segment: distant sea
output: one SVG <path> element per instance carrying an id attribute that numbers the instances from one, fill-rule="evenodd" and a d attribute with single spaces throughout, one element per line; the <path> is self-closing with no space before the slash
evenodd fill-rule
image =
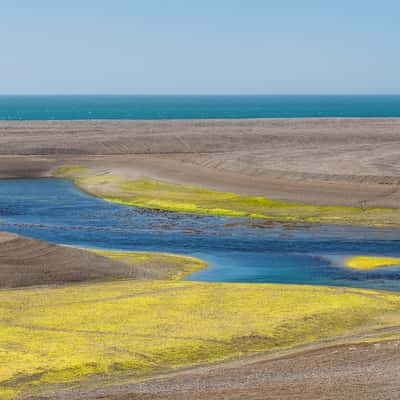
<path id="1" fill-rule="evenodd" d="M 70 120 L 115 119 L 148 120 L 160 119 L 208 119 L 219 118 L 223 119 L 246 118 L 295 118 L 310 117 L 314 118 L 329 117 L 400 117 L 400 95 L 370 95 L 366 96 L 342 95 L 318 96 L 287 95 L 193 96 L 124 96 L 111 95 L 15 96 L 4 96 L 0 97 L 0 120 Z"/>

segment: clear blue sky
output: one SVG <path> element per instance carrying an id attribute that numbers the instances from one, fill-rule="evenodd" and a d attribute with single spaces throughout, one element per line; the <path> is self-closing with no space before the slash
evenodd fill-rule
<path id="1" fill-rule="evenodd" d="M 0 94 L 92 93 L 151 94 L 260 93 L 271 94 L 306 93 L 400 93 L 400 0 L 153 0 L 0 0 Z"/>

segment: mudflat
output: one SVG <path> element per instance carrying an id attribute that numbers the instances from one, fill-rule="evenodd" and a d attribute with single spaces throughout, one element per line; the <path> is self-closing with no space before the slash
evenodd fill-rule
<path id="1" fill-rule="evenodd" d="M 98 168 L 101 173 L 110 171 L 130 176 L 142 176 L 161 179 L 169 182 L 190 184 L 222 191 L 229 191 L 251 195 L 262 195 L 270 198 L 311 204 L 377 207 L 398 207 L 400 199 L 400 119 L 290 119 L 141 121 L 0 121 L 0 178 L 48 176 L 58 166 L 77 164 Z"/>

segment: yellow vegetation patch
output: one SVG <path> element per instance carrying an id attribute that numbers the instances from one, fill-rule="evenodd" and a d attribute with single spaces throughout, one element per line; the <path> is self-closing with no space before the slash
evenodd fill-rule
<path id="1" fill-rule="evenodd" d="M 109 201 L 134 206 L 155 209 L 202 214 L 238 217 L 257 218 L 286 222 L 326 223 L 383 226 L 400 226 L 400 210 L 395 209 L 362 208 L 335 206 L 322 206 L 306 205 L 272 200 L 262 197 L 247 196 L 231 193 L 216 192 L 192 186 L 172 184 L 146 179 L 139 179 L 133 180 L 114 175 L 96 175 L 90 170 L 79 171 L 66 167 L 66 171 L 61 169 L 57 171 L 56 176 L 74 179 L 75 183 L 83 190 L 91 194 Z"/>
<path id="2" fill-rule="evenodd" d="M 384 315 L 389 312 L 391 317 L 400 310 L 400 297 L 395 294 L 366 290 L 303 286 L 256 284 L 216 284 L 156 281 L 115 281 L 106 283 L 96 283 L 56 288 L 42 288 L 0 291 L 0 398 L 12 398 L 18 395 L 46 389 L 47 385 L 81 383 L 90 378 L 92 383 L 107 377 L 108 382 L 166 371 L 174 368 L 225 359 L 256 351 L 285 348 L 319 339 L 385 326 Z"/>
<path id="3" fill-rule="evenodd" d="M 386 267 L 391 266 L 400 266 L 400 258 L 379 257 L 369 256 L 356 256 L 350 258 L 346 260 L 346 266 L 350 268 L 364 270 Z"/>
<path id="4" fill-rule="evenodd" d="M 109 250 L 87 249 L 100 255 L 140 268 L 144 271 L 159 279 L 170 280 L 180 280 L 194 272 L 207 267 L 207 262 L 193 257 L 170 254 L 165 253 L 149 252 L 115 251 Z"/>
<path id="5" fill-rule="evenodd" d="M 79 175 L 81 175 L 85 173 L 88 169 L 84 167 L 78 166 L 64 166 L 66 167 L 62 167 L 58 168 L 54 174 L 56 176 L 58 176 L 70 178 L 75 178 Z"/>

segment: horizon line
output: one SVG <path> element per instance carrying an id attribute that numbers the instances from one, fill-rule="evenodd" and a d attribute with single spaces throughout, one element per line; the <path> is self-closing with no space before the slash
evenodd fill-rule
<path id="1" fill-rule="evenodd" d="M 63 93 L 0 93 L 0 97 L 35 96 L 122 96 L 131 97 L 135 96 L 146 97 L 154 96 L 165 97 L 171 96 L 180 97 L 191 96 L 195 97 L 210 96 L 234 96 L 238 97 L 243 96 L 308 96 L 379 96 L 400 96 L 400 92 L 398 93 L 135 93 Z"/>

